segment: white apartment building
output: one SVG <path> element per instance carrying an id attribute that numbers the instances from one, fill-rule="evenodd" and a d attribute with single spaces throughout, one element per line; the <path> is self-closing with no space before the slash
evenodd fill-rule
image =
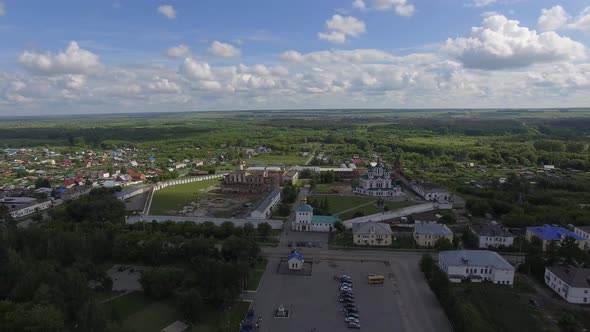
<path id="1" fill-rule="evenodd" d="M 438 263 L 439 268 L 447 274 L 451 282 L 459 282 L 466 280 L 473 282 L 489 281 L 495 284 L 509 285 L 513 285 L 515 268 L 497 253 L 492 251 L 482 250 L 453 250 L 440 252 Z"/>
<path id="2" fill-rule="evenodd" d="M 574 233 L 584 238 L 585 240 L 584 248 L 586 249 L 590 249 L 590 226 L 575 226 L 574 229 Z"/>
<path id="3" fill-rule="evenodd" d="M 503 246 L 510 246 L 513 244 L 515 236 L 497 224 L 479 224 L 470 226 L 470 230 L 477 236 L 479 248 L 483 248 Z"/>
<path id="4" fill-rule="evenodd" d="M 578 304 L 586 304 L 590 303 L 590 269 L 584 269 L 565 266 L 552 266 L 550 267 L 546 267 L 545 274 L 545 283 L 568 302 Z"/>

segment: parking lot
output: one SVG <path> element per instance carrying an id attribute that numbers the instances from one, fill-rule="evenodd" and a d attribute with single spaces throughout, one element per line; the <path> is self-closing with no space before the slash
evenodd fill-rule
<path id="1" fill-rule="evenodd" d="M 292 332 L 310 331 L 315 328 L 315 332 L 342 331 L 348 330 L 344 321 L 344 316 L 340 311 L 342 305 L 338 300 L 340 283 L 332 278 L 336 275 L 347 274 L 352 277 L 356 306 L 359 312 L 361 330 L 370 331 L 402 331 L 400 324 L 400 313 L 394 299 L 394 290 L 392 284 L 387 277 L 391 273 L 387 262 L 358 262 L 346 260 L 321 260 L 313 262 L 313 272 L 310 276 L 280 275 L 275 272 L 279 259 L 272 258 L 256 294 L 253 308 L 257 315 L 263 318 L 261 331 L 277 331 Z M 367 274 L 380 274 L 386 276 L 386 282 L 382 284 L 370 285 L 367 281 Z M 283 305 L 290 313 L 289 318 L 274 318 L 273 314 L 279 305 Z"/>

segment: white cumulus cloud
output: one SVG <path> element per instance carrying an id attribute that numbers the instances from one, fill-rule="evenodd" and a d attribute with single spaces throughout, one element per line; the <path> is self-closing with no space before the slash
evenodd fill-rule
<path id="1" fill-rule="evenodd" d="M 161 93 L 172 93 L 180 91 L 180 87 L 174 82 L 168 80 L 168 79 L 155 76 L 153 82 L 148 84 L 148 87 L 151 91 Z"/>
<path id="2" fill-rule="evenodd" d="M 173 47 L 170 48 L 165 51 L 165 55 L 169 57 L 175 58 L 179 58 L 189 57 L 191 53 L 191 52 L 188 46 L 183 44 L 180 44 L 180 45 Z"/>
<path id="3" fill-rule="evenodd" d="M 590 32 L 590 6 L 584 9 L 577 17 L 573 19 L 572 23 L 568 24 L 567 28 L 578 30 L 589 32 Z"/>
<path id="4" fill-rule="evenodd" d="M 230 58 L 239 57 L 241 53 L 240 49 L 237 48 L 230 44 L 224 43 L 218 41 L 214 41 L 208 49 L 207 52 L 211 55 L 226 58 Z"/>
<path id="5" fill-rule="evenodd" d="M 415 12 L 415 8 L 413 4 L 410 4 L 408 0 L 373 0 L 373 6 L 375 9 L 384 11 L 387 10 L 394 9 L 396 13 L 402 16 L 411 16 Z"/>
<path id="6" fill-rule="evenodd" d="M 99 57 L 91 52 L 80 48 L 76 41 L 71 41 L 65 51 L 60 52 L 56 54 L 48 53 L 39 53 L 27 51 L 23 52 L 19 57 L 19 62 L 24 68 L 33 73 L 45 75 L 68 74 L 87 74 L 92 72 L 100 67 Z"/>
<path id="7" fill-rule="evenodd" d="M 473 1 L 467 4 L 467 6 L 472 7 L 484 7 L 492 4 L 497 2 L 497 0 L 473 0 Z"/>
<path id="8" fill-rule="evenodd" d="M 569 18 L 568 14 L 563 7 L 557 5 L 549 9 L 542 9 L 541 15 L 538 19 L 538 25 L 540 29 L 545 31 L 552 30 L 556 30 L 564 26 L 567 22 Z"/>
<path id="9" fill-rule="evenodd" d="M 366 7 L 366 5 L 364 1 L 362 0 L 355 0 L 353 3 L 353 7 L 360 9 L 365 9 Z"/>
<path id="10" fill-rule="evenodd" d="M 318 37 L 323 40 L 326 40 L 333 43 L 341 44 L 347 41 L 346 40 L 347 36 L 357 37 L 366 32 L 366 27 L 363 21 L 359 20 L 352 16 L 342 16 L 337 14 L 332 16 L 332 18 L 326 21 L 326 28 L 330 31 L 327 33 L 318 32 Z"/>
<path id="11" fill-rule="evenodd" d="M 449 54 L 459 60 L 465 67 L 483 69 L 500 69 L 526 67 L 536 63 L 560 61 L 574 61 L 586 58 L 586 49 L 584 45 L 569 38 L 561 36 L 552 31 L 540 33 L 521 26 L 519 21 L 509 19 L 500 15 L 494 15 L 484 19 L 481 27 L 473 27 L 468 37 L 462 38 L 448 39 L 445 48 Z"/>
<path id="12" fill-rule="evenodd" d="M 169 19 L 173 19 L 175 18 L 177 13 L 173 6 L 169 5 L 162 5 L 157 8 L 157 9 L 159 13 L 160 13 Z"/>

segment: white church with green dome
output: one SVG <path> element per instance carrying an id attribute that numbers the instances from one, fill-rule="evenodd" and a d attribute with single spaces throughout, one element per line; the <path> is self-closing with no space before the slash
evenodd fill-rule
<path id="1" fill-rule="evenodd" d="M 392 183 L 391 173 L 389 169 L 379 160 L 375 166 L 369 167 L 366 174 L 362 175 L 359 179 L 359 186 L 355 188 L 355 193 L 361 195 L 381 197 L 387 197 L 400 195 L 402 194 L 401 187 Z"/>
<path id="2" fill-rule="evenodd" d="M 340 220 L 337 217 L 333 216 L 313 215 L 313 207 L 305 202 L 305 199 L 300 206 L 295 208 L 295 219 L 292 224 L 292 231 L 317 232 L 331 232 L 335 230 L 334 224 Z"/>

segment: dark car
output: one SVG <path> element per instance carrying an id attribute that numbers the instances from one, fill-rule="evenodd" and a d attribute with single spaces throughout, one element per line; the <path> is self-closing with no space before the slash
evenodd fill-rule
<path id="1" fill-rule="evenodd" d="M 346 317 L 350 317 L 354 318 L 359 319 L 359 317 L 358 313 L 348 312 L 346 313 Z"/>
<path id="2" fill-rule="evenodd" d="M 350 293 L 344 293 L 340 295 L 339 298 L 349 298 L 354 299 L 354 295 Z"/>
<path id="3" fill-rule="evenodd" d="M 354 303 L 354 299 L 350 298 L 341 298 L 340 297 L 339 302 L 346 303 Z"/>
<path id="4" fill-rule="evenodd" d="M 288 241 L 288 247 L 292 247 L 293 246 L 293 242 L 292 241 Z"/>

